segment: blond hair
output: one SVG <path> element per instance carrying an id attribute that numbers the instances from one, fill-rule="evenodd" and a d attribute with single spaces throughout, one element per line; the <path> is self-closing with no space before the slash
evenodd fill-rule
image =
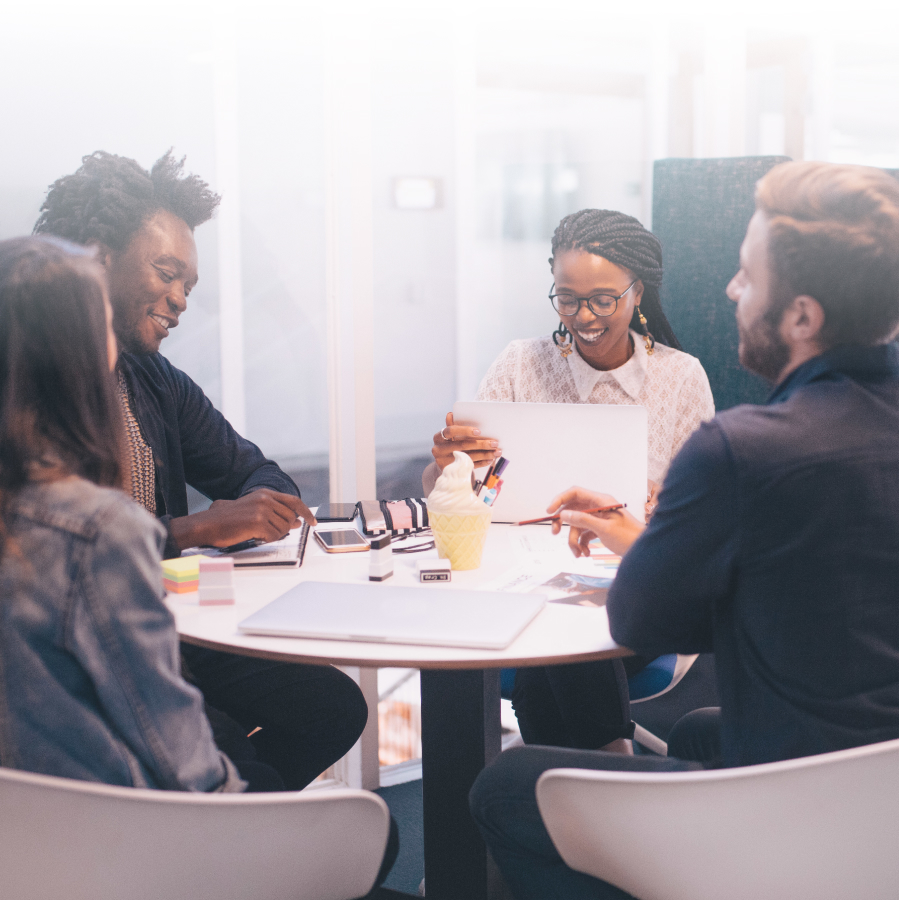
<path id="1" fill-rule="evenodd" d="M 877 168 L 812 162 L 786 162 L 775 167 L 759 181 L 756 190 L 756 206 L 769 220 L 769 261 L 776 284 L 774 301 L 786 306 L 794 296 L 809 295 L 820 303 L 826 316 L 820 342 L 827 348 L 840 344 L 874 345 L 890 340 L 899 328 L 899 181 Z"/>

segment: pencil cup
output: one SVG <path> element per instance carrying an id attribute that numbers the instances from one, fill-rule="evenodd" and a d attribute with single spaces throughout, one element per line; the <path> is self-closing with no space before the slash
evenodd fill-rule
<path id="1" fill-rule="evenodd" d="M 470 515 L 437 513 L 429 510 L 429 520 L 439 557 L 449 560 L 453 570 L 468 570 L 480 567 L 482 553 L 491 519 L 491 509 L 485 506 L 484 512 Z"/>

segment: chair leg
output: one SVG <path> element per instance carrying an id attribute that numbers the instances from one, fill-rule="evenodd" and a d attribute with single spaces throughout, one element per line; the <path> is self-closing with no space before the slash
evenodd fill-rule
<path id="1" fill-rule="evenodd" d="M 666 743 L 656 736 L 640 725 L 635 723 L 635 728 L 633 740 L 651 752 L 661 756 L 667 756 L 668 747 Z"/>

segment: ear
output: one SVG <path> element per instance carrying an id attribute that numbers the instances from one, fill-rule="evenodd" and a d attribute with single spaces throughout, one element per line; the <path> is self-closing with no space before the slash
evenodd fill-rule
<path id="1" fill-rule="evenodd" d="M 644 290 L 644 286 L 642 280 L 638 279 L 634 285 L 633 289 L 635 300 L 635 306 L 639 307 L 641 303 Z"/>
<path id="2" fill-rule="evenodd" d="M 825 323 L 825 314 L 820 302 L 808 295 L 797 295 L 785 310 L 780 327 L 782 337 L 790 344 L 820 347 L 820 336 Z"/>
<path id="3" fill-rule="evenodd" d="M 97 241 L 93 241 L 88 245 L 95 251 L 95 258 L 105 269 L 109 269 L 113 254 L 113 250 L 107 244 Z"/>

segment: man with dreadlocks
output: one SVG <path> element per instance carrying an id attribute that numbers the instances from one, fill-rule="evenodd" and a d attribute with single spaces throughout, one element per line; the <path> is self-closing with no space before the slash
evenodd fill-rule
<path id="1" fill-rule="evenodd" d="M 187 307 L 187 298 L 199 278 L 194 229 L 211 218 L 220 199 L 197 175 L 183 175 L 183 163 L 166 152 L 148 172 L 134 160 L 100 151 L 83 158 L 81 168 L 51 185 L 34 230 L 93 247 L 107 277 L 115 334 L 121 351 L 117 367 L 120 403 L 125 421 L 128 454 L 126 483 L 134 500 L 158 517 L 167 530 L 165 557 L 178 556 L 184 548 L 198 545 L 227 546 L 249 539 L 274 540 L 306 521 L 315 524 L 293 481 L 252 443 L 237 434 L 196 383 L 157 352 Z M 182 666 L 203 692 L 218 744 L 233 760 L 257 758 L 276 769 L 289 790 L 300 790 L 351 748 L 363 730 L 368 715 L 365 700 L 355 683 L 334 667 L 290 665 L 237 656 L 182 644 Z M 187 483 L 214 501 L 207 511 L 188 515 Z M 257 728 L 261 729 L 250 742 L 245 735 Z"/>
<path id="2" fill-rule="evenodd" d="M 652 511 L 656 486 L 662 481 L 672 458 L 699 424 L 715 415 L 708 379 L 698 360 L 682 351 L 662 309 L 659 294 L 663 273 L 661 243 L 632 216 L 609 210 L 585 209 L 563 218 L 554 234 L 549 262 L 555 280 L 549 298 L 561 321 L 553 336 L 513 341 L 492 365 L 479 387 L 477 400 L 558 403 L 638 404 L 648 411 L 648 469 L 650 484 L 647 515 Z M 636 656 L 621 660 L 518 669 L 512 699 L 524 743 L 588 749 L 607 747 L 629 752 L 634 727 L 630 715 L 627 678 L 644 669 L 651 657 Z M 454 425 L 449 412 L 444 430 L 434 435 L 434 459 L 422 478 L 426 492 L 457 449 L 470 453 L 476 465 L 484 465 L 501 453 L 492 439 L 475 435 L 471 427 Z"/>

